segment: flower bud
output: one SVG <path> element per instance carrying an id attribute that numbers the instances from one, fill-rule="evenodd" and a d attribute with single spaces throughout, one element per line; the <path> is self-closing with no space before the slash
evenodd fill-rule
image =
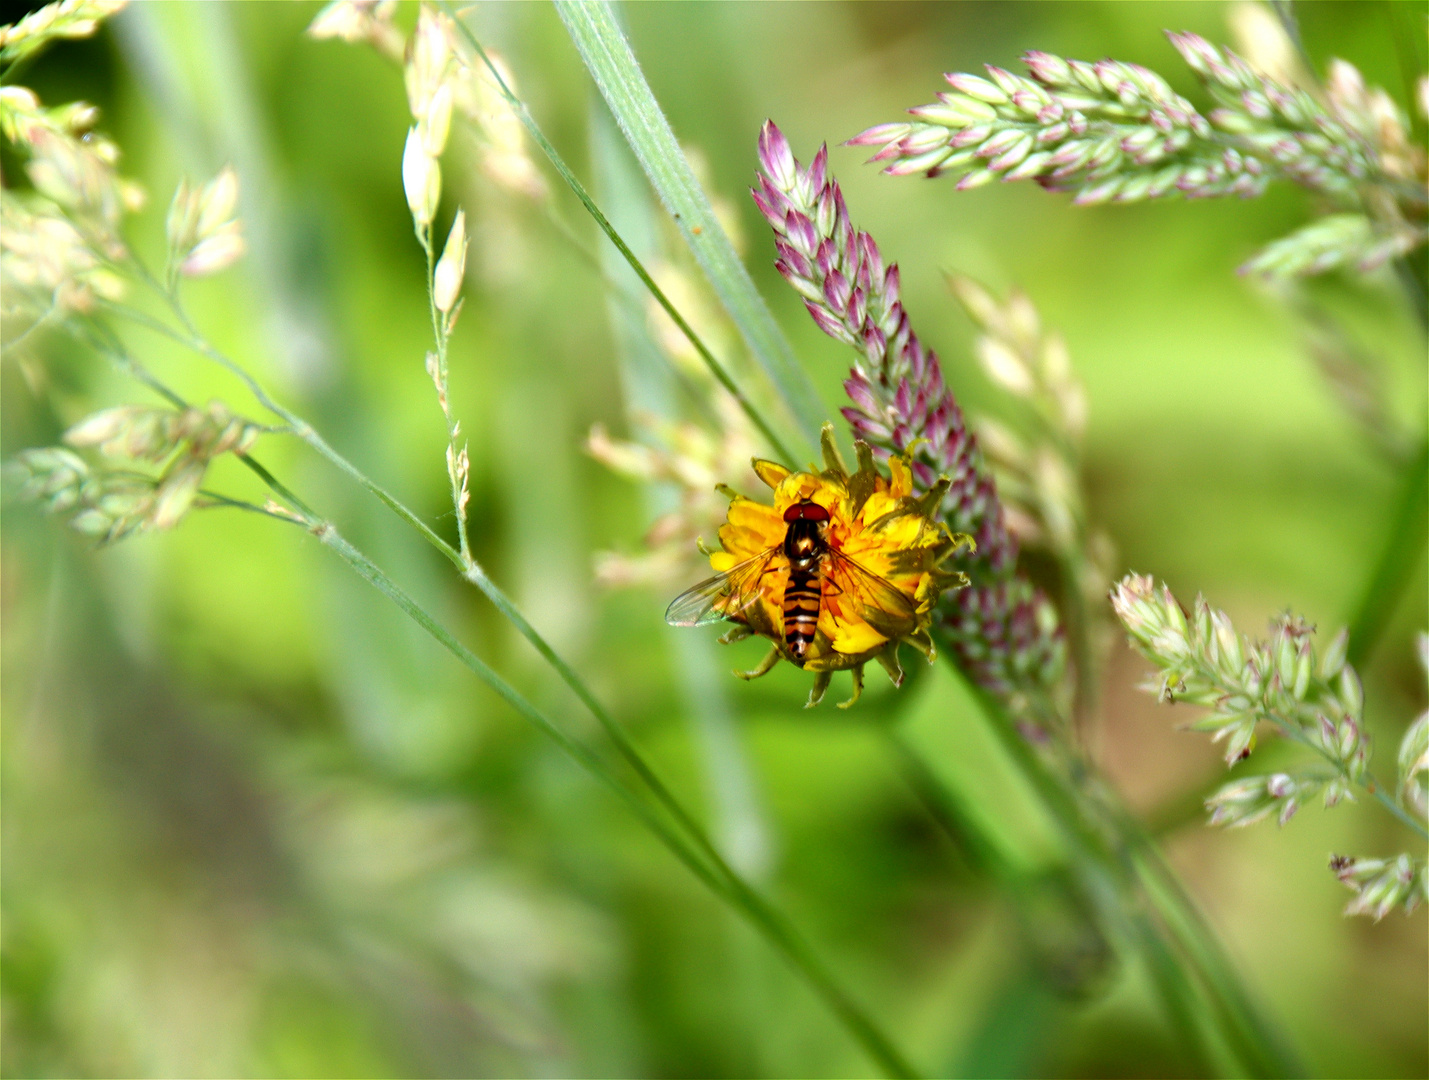
<path id="1" fill-rule="evenodd" d="M 441 257 L 434 270 L 433 296 L 436 307 L 445 314 L 450 313 L 461 290 L 466 262 L 467 244 L 464 210 L 459 210 L 451 229 Z"/>
<path id="2" fill-rule="evenodd" d="M 197 235 L 201 240 L 215 233 L 232 218 L 237 207 L 238 193 L 238 177 L 232 166 L 226 166 L 215 179 L 204 186 L 198 196 L 198 208 Z"/>
<path id="3" fill-rule="evenodd" d="M 425 152 L 419 127 L 414 125 L 409 131 L 404 151 L 402 165 L 402 178 L 406 199 L 414 220 L 420 225 L 430 225 L 440 200 L 441 178 L 439 163 Z"/>
<path id="4" fill-rule="evenodd" d="M 429 157 L 439 158 L 445 148 L 449 133 L 453 101 L 452 89 L 450 82 L 442 82 L 432 98 L 425 115 L 417 126 L 421 129 L 423 148 Z"/>
<path id="5" fill-rule="evenodd" d="M 1006 343 L 990 336 L 985 336 L 978 339 L 976 351 L 984 370 L 993 381 L 1018 397 L 1029 397 L 1035 388 L 1032 372 L 1022 357 Z"/>
<path id="6" fill-rule="evenodd" d="M 200 458 L 192 458 L 183 461 L 166 476 L 156 490 L 154 506 L 149 524 L 155 529 L 168 529 L 177 524 L 190 508 L 201 484 L 206 470 L 206 462 Z"/>
<path id="7" fill-rule="evenodd" d="M 198 243 L 181 265 L 181 272 L 187 277 L 199 277 L 220 271 L 238 260 L 246 252 L 246 243 L 239 230 L 239 221 L 230 221 L 219 230 Z"/>
<path id="8" fill-rule="evenodd" d="M 993 105 L 1005 104 L 1008 100 L 1008 96 L 994 84 L 982 78 L 967 73 L 951 73 L 944 76 L 947 82 L 956 90 L 973 99 Z"/>
<path id="9" fill-rule="evenodd" d="M 195 229 L 195 200 L 188 181 L 186 177 L 179 180 L 166 220 L 166 235 L 172 251 L 186 251 L 194 241 Z"/>

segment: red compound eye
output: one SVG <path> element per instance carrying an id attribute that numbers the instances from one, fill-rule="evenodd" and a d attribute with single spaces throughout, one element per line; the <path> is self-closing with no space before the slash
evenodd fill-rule
<path id="1" fill-rule="evenodd" d="M 784 521 L 789 522 L 800 520 L 820 522 L 830 521 L 829 511 L 822 506 L 809 500 L 804 500 L 790 507 L 784 514 Z"/>

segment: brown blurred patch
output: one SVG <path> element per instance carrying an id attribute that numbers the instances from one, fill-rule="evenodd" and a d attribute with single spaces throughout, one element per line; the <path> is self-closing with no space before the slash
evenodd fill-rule
<path id="1" fill-rule="evenodd" d="M 1178 729 L 1197 718 L 1204 710 L 1158 704 L 1153 696 L 1137 688 L 1152 670 L 1150 664 L 1131 650 L 1123 641 L 1116 642 L 1109 657 L 1103 683 L 1100 719 L 1087 730 L 1088 750 L 1119 793 L 1139 816 L 1154 821 L 1161 820 L 1181 803 L 1194 802 L 1225 770 L 1217 747 L 1204 735 Z"/>

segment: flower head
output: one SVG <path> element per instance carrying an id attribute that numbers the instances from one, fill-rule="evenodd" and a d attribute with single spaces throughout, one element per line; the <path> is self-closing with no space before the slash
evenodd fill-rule
<path id="1" fill-rule="evenodd" d="M 721 488 L 732 500 L 719 537 L 723 550 L 710 553 L 710 565 L 720 576 L 684 595 L 708 603 L 712 612 L 738 625 L 730 640 L 753 634 L 769 638 L 775 644 L 763 666 L 745 677 L 764 674 L 781 658 L 818 674 L 811 704 L 820 700 L 833 671 L 855 671 L 855 700 L 861 688 L 863 665 L 876 658 L 901 683 L 896 648 L 905 640 L 931 658 L 934 646 L 928 632 L 934 607 L 943 590 L 968 583 L 962 572 L 942 570 L 942 564 L 957 548 L 974 546 L 970 536 L 950 533 L 934 516 L 947 486 L 945 479 L 915 500 L 910 461 L 901 455 L 890 456 L 887 478 L 877 469 L 869 446 L 858 442 L 859 468 L 851 474 L 839 458 L 828 427 L 824 436 L 825 470 L 797 472 L 770 461 L 754 460 L 754 471 L 773 491 L 772 505 Z M 800 616 L 790 588 L 813 591 L 803 605 L 812 639 L 802 643 L 793 627 Z M 802 566 L 788 541 L 801 526 L 815 556 Z M 671 604 L 672 622 L 684 597 Z"/>

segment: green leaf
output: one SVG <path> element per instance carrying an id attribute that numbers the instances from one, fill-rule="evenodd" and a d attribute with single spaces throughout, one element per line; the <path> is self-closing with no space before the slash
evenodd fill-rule
<path id="1" fill-rule="evenodd" d="M 826 410 L 715 215 L 615 19 L 610 3 L 557 0 L 556 8 L 599 89 L 646 174 L 751 351 L 780 392 L 810 445 L 817 445 Z"/>

